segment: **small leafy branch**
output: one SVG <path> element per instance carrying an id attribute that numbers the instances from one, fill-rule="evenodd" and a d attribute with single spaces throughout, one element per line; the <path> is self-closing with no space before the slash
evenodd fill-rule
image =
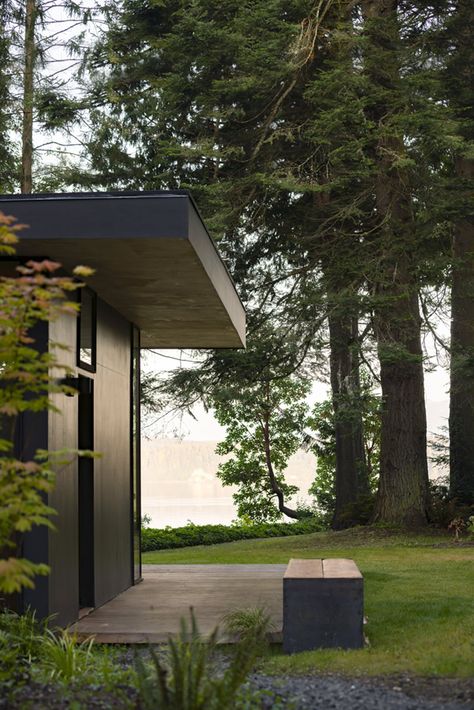
<path id="1" fill-rule="evenodd" d="M 23 460 L 22 452 L 14 451 L 14 443 L 19 417 L 28 412 L 34 414 L 46 410 L 55 410 L 50 395 L 60 392 L 70 394 L 75 391 L 63 383 L 64 377 L 72 374 L 69 368 L 59 362 L 52 350 L 42 351 L 35 339 L 35 328 L 39 323 L 52 321 L 64 314 L 77 315 L 78 304 L 70 297 L 81 285 L 76 279 L 59 274 L 60 264 L 49 260 L 32 261 L 13 267 L 16 254 L 17 233 L 25 226 L 17 224 L 14 218 L 0 213 L 0 256 L 12 260 L 12 276 L 0 276 L 0 499 L 2 503 L 0 511 L 0 593 L 9 594 L 20 591 L 24 587 L 34 587 L 34 576 L 47 574 L 49 570 L 45 564 L 34 563 L 21 556 L 21 536 L 36 525 L 53 526 L 50 517 L 54 512 L 44 500 L 55 484 L 51 454 L 37 451 L 32 460 Z M 88 276 L 92 271 L 86 267 L 78 267 L 73 273 L 78 277 Z"/>

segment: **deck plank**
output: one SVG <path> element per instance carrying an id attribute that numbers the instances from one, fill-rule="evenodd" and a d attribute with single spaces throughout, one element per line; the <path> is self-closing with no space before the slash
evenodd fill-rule
<path id="1" fill-rule="evenodd" d="M 286 565 L 144 565 L 143 582 L 129 589 L 78 621 L 71 628 L 81 639 L 93 636 L 98 643 L 157 643 L 164 642 L 179 631 L 181 617 L 189 618 L 189 608 L 193 608 L 202 635 L 209 635 L 225 614 L 232 610 L 258 606 L 264 608 L 271 616 L 274 634 L 278 637 L 282 628 L 282 581 Z"/>

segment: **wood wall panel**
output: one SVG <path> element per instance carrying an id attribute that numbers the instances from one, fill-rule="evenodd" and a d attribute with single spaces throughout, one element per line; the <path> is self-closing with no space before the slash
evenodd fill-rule
<path id="1" fill-rule="evenodd" d="M 95 516 L 95 581 L 96 607 L 102 604 L 132 585 L 131 553 L 130 404 L 131 330 L 130 323 L 104 302 L 98 299 L 97 310 L 97 370 L 95 376 L 95 424 L 94 433 L 95 449 L 102 457 L 94 461 Z"/>
<path id="2" fill-rule="evenodd" d="M 58 513 L 53 520 L 57 530 L 49 533 L 49 561 L 51 568 L 49 591 L 49 614 L 56 614 L 53 623 L 63 625 L 78 617 L 78 485 L 77 456 L 70 455 L 71 464 L 56 467 L 56 488 L 50 496 L 50 504 Z M 57 394 L 52 396 L 53 403 L 61 412 L 48 412 L 48 444 L 51 451 L 67 448 L 73 450 L 77 449 L 78 417 L 78 398 Z M 53 341 L 68 345 L 69 351 L 58 350 L 56 356 L 59 361 L 73 368 L 75 367 L 76 348 L 76 317 L 63 314 L 60 319 L 50 324 L 50 348 Z"/>

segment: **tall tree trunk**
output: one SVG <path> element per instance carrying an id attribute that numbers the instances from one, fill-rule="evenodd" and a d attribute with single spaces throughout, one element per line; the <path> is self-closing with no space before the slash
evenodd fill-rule
<path id="1" fill-rule="evenodd" d="M 377 235 L 378 255 L 380 259 L 379 274 L 375 288 L 375 323 L 380 366 L 383 407 L 382 411 L 380 479 L 374 515 L 374 521 L 411 527 L 426 523 L 428 506 L 428 475 L 426 445 L 426 420 L 420 328 L 421 324 L 415 272 L 416 260 L 412 255 L 416 250 L 413 218 L 407 176 L 395 163 L 406 154 L 402 136 L 397 134 L 392 120 L 400 78 L 398 52 L 400 46 L 397 16 L 398 0 L 364 0 L 362 4 L 365 26 L 366 45 L 365 66 L 374 91 L 370 112 L 378 131 L 375 156 L 376 174 L 375 196 L 378 222 L 381 226 Z"/>
<path id="2" fill-rule="evenodd" d="M 21 181 L 21 193 L 32 193 L 32 172 L 33 150 L 33 110 L 34 88 L 34 69 L 36 49 L 35 42 L 36 0 L 27 0 L 26 5 L 24 47 L 23 103 L 22 142 Z"/>
<path id="3" fill-rule="evenodd" d="M 474 221 L 467 219 L 457 223 L 453 241 L 453 253 L 451 331 L 450 405 L 449 425 L 450 439 L 450 491 L 461 503 L 474 504 Z M 458 158 L 456 168 L 457 176 L 462 180 L 474 180 L 474 160 L 466 158 Z"/>
<path id="4" fill-rule="evenodd" d="M 345 527 L 353 522 L 346 517 L 347 509 L 356 502 L 360 495 L 367 494 L 369 489 L 363 440 L 362 416 L 360 408 L 360 386 L 358 348 L 358 322 L 354 316 L 334 311 L 329 316 L 331 390 L 335 419 L 336 464 L 335 481 L 336 504 L 333 522 L 333 528 Z"/>
<path id="5" fill-rule="evenodd" d="M 12 72 L 10 52 L 10 41 L 6 34 L 6 9 L 0 5 L 0 193 L 6 193 L 10 191 L 11 176 L 14 172 L 14 161 L 12 153 L 12 148 L 9 139 L 9 131 L 12 127 L 10 90 L 12 81 Z"/>
<path id="6" fill-rule="evenodd" d="M 473 199 L 474 159 L 468 155 L 469 145 L 474 139 L 474 111 L 472 99 L 472 88 L 474 80 L 474 49 L 472 39 L 472 28 L 474 21 L 474 5 L 471 0 L 457 0 L 455 10 L 448 23 L 448 33 L 450 37 L 450 53 L 447 65 L 445 90 L 448 95 L 452 112 L 458 121 L 459 133 L 465 144 L 457 157 L 455 167 L 455 180 L 458 191 L 457 212 L 453 244 L 452 297 L 451 326 L 450 411 L 449 421 L 450 439 L 450 487 L 452 495 L 462 504 L 474 504 L 474 214 Z"/>

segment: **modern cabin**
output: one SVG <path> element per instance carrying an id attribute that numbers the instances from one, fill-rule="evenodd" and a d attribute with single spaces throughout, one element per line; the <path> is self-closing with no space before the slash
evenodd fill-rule
<path id="1" fill-rule="evenodd" d="M 188 192 L 163 192 L 49 194 L 0 196 L 0 211 L 29 226 L 21 233 L 17 259 L 48 257 L 62 264 L 67 273 L 80 263 L 96 269 L 86 288 L 80 290 L 81 307 L 79 317 L 63 315 L 59 320 L 36 327 L 35 337 L 38 347 L 47 349 L 55 342 L 69 346 L 61 360 L 73 368 L 77 396 L 53 395 L 58 412 L 26 414 L 19 423 L 15 445 L 17 455 L 26 460 L 38 449 L 90 449 L 100 454 L 98 458 L 78 457 L 57 471 L 56 485 L 48 503 L 57 511 L 55 532 L 41 526 L 24 536 L 23 555 L 31 560 L 46 562 L 51 568 L 50 576 L 37 578 L 35 589 L 24 591 L 18 605 L 21 610 L 31 606 L 42 617 L 55 615 L 55 623 L 65 625 L 79 619 L 82 610 L 98 607 L 141 579 L 140 536 L 140 348 L 239 348 L 245 346 L 245 313 L 231 278 Z M 14 267 L 4 262 L 2 269 Z"/>

